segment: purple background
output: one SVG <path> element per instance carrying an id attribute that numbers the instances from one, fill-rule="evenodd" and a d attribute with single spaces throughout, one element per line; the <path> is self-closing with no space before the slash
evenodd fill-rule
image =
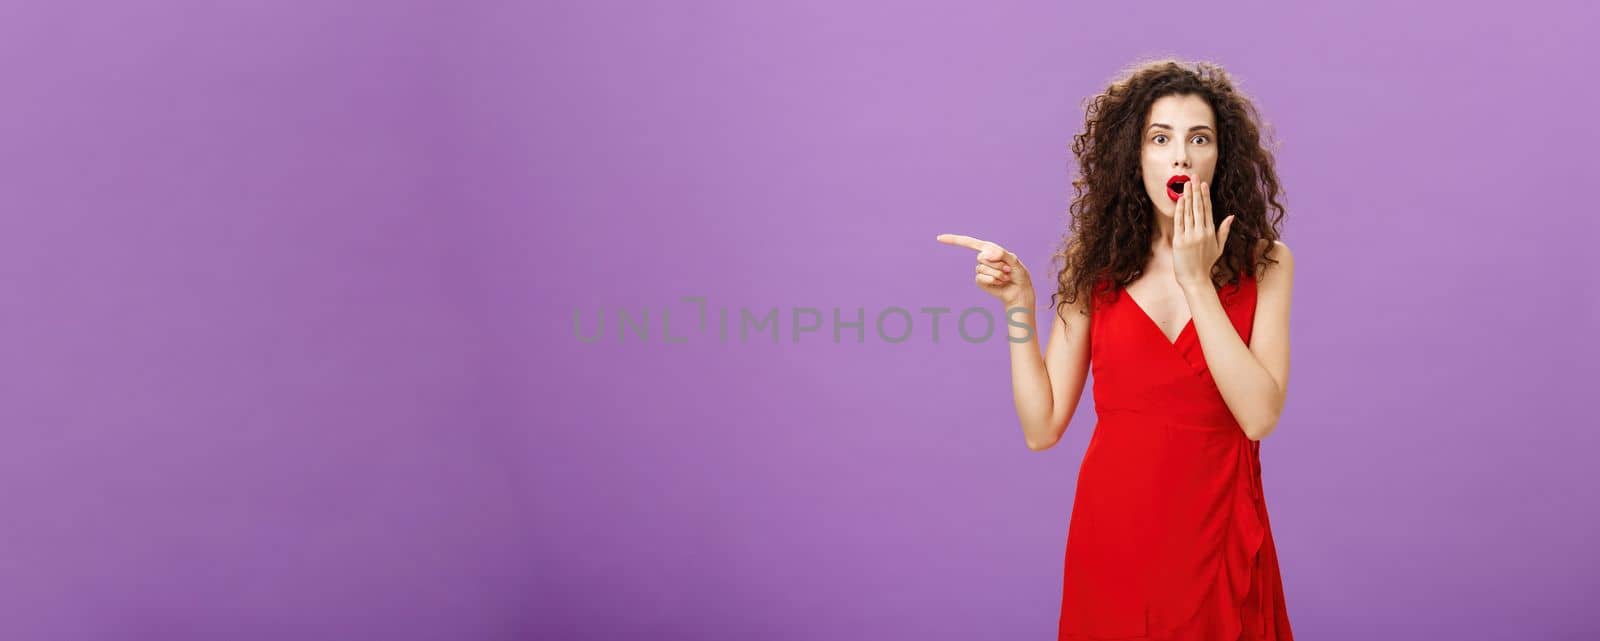
<path id="1" fill-rule="evenodd" d="M 325 2 L 13 3 L 0 6 L 4 228 L 0 235 L 4 440 L 0 445 L 0 639 L 1049 639 L 1056 632 L 1062 555 L 1077 467 L 1095 420 L 1088 390 L 1063 443 L 1044 453 L 1027 452 L 1012 409 L 1006 344 L 959 341 L 948 316 L 936 344 L 919 312 L 911 341 L 887 344 L 870 323 L 886 307 L 998 307 L 972 286 L 970 253 L 933 242 L 937 232 L 965 233 L 1005 243 L 1046 283 L 1062 223 L 1082 103 L 1137 57 L 1214 59 L 1235 72 L 1276 130 L 1290 213 L 1283 238 L 1297 254 L 1292 395 L 1277 432 L 1263 443 L 1265 481 L 1293 625 L 1300 639 L 1589 639 L 1600 627 L 1582 611 L 1597 585 L 1594 391 L 1600 308 L 1593 261 L 1597 140 L 1592 5 L 1542 3 L 1334 6 L 871 2 L 867 3 Z M 578 341 L 572 315 L 651 309 L 650 339 Z M 714 313 L 779 309 L 783 341 L 718 342 Z M 832 308 L 867 313 L 866 341 L 832 342 Z M 790 312 L 807 306 L 824 314 L 822 329 L 790 342 Z M 713 325 L 700 333 L 684 296 L 705 296 Z M 662 308 L 686 343 L 661 341 Z"/>

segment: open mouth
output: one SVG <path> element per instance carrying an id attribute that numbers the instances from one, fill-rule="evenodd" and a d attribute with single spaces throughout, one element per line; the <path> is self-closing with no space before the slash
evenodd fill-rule
<path id="1" fill-rule="evenodd" d="M 1167 189 L 1167 194 L 1172 201 L 1176 202 L 1180 197 L 1184 190 L 1186 183 L 1191 179 L 1185 175 L 1177 175 L 1169 179 L 1166 185 Z"/>

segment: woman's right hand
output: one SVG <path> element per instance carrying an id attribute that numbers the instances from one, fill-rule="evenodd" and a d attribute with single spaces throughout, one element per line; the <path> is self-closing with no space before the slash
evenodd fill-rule
<path id="1" fill-rule="evenodd" d="M 1015 254 L 994 243 L 962 235 L 950 234 L 940 234 L 936 238 L 939 242 L 968 248 L 977 251 L 977 258 L 975 281 L 979 288 L 1000 300 L 1008 309 L 1015 306 L 1027 306 L 1035 295 L 1029 274 Z"/>

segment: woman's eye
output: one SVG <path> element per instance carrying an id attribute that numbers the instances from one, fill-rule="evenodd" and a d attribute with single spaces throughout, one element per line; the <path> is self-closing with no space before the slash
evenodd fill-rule
<path id="1" fill-rule="evenodd" d="M 1195 139 L 1200 140 L 1209 140 L 1206 136 L 1202 135 L 1200 135 L 1195 137 Z"/>
<path id="2" fill-rule="evenodd" d="M 1167 136 L 1158 134 L 1153 140 L 1153 141 L 1160 145 Z"/>

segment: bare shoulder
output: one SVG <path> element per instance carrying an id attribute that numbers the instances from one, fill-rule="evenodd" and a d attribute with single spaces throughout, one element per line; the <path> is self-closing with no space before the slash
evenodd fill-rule
<path id="1" fill-rule="evenodd" d="M 1288 246 L 1280 240 L 1275 240 L 1270 242 L 1265 239 L 1260 239 L 1255 249 L 1255 262 L 1260 263 L 1265 255 L 1273 261 L 1266 264 L 1262 271 L 1257 277 L 1257 281 L 1263 285 L 1276 286 L 1290 282 L 1294 271 L 1294 260 L 1293 255 Z M 1270 254 L 1266 251 L 1271 248 Z"/>
<path id="2" fill-rule="evenodd" d="M 1088 324 L 1092 311 L 1091 303 L 1087 295 L 1080 293 L 1075 300 L 1068 302 L 1064 297 L 1060 297 L 1051 311 L 1058 329 L 1069 329 L 1086 333 Z"/>

